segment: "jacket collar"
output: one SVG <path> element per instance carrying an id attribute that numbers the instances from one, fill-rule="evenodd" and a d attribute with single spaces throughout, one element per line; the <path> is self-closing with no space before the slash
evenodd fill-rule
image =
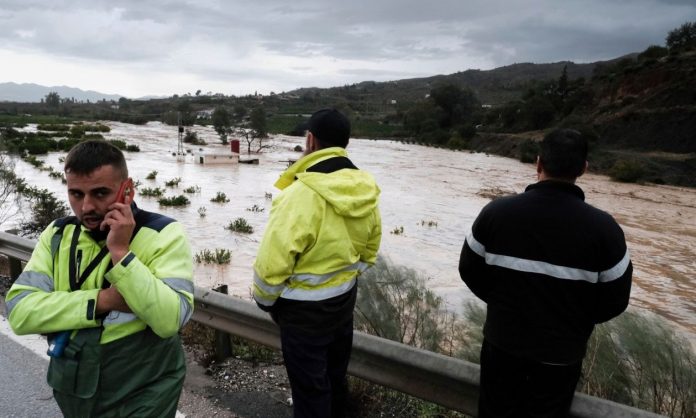
<path id="1" fill-rule="evenodd" d="M 280 178 L 276 181 L 275 185 L 278 189 L 283 190 L 295 181 L 297 174 L 304 172 L 313 165 L 324 160 L 338 156 L 347 157 L 347 152 L 344 148 L 338 147 L 329 147 L 313 152 L 303 157 L 292 165 L 284 172 L 281 174 Z"/>
<path id="2" fill-rule="evenodd" d="M 584 201 L 585 197 L 584 193 L 581 188 L 574 184 L 568 182 L 556 180 L 544 180 L 528 186 L 525 190 L 525 192 L 534 190 L 543 191 L 555 191 L 567 193 L 571 194 Z"/>

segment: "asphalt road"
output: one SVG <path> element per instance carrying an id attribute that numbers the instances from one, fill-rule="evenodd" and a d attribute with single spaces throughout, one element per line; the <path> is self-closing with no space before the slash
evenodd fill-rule
<path id="1" fill-rule="evenodd" d="M 46 382 L 46 373 L 48 361 L 40 356 L 4 335 L 0 334 L 0 391 L 0 414 L 4 417 L 19 417 L 23 418 L 36 417 L 62 417 L 60 411 L 53 398 L 51 389 Z"/>
<path id="2" fill-rule="evenodd" d="M 46 344 L 42 337 L 33 335 L 18 337 L 13 334 L 5 318 L 0 315 L 0 418 L 50 418 L 62 416 L 52 394 L 52 389 L 46 384 L 46 373 L 48 365 L 48 358 L 45 354 Z M 286 418 L 292 416 L 292 410 L 272 398 L 270 394 L 254 392 L 230 394 L 216 388 L 216 384 L 206 373 L 205 369 L 189 358 L 187 368 L 187 375 L 177 413 L 177 418 L 215 417 L 220 418 Z"/>

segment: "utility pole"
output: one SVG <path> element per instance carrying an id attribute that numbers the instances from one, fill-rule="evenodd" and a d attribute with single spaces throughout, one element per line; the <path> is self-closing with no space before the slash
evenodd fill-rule
<path id="1" fill-rule="evenodd" d="M 182 124 L 181 115 L 181 111 L 177 112 L 178 126 L 178 140 L 177 157 L 177 161 L 184 161 L 185 157 L 185 153 L 183 145 L 184 128 Z"/>

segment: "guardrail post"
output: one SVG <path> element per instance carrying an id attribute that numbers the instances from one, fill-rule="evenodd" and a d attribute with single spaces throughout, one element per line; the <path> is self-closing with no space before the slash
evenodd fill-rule
<path id="1" fill-rule="evenodd" d="M 9 270 L 9 274 L 12 282 L 14 282 L 21 273 L 23 269 L 22 268 L 22 264 L 21 260 L 18 259 L 13 257 L 8 257 Z"/>
<path id="2" fill-rule="evenodd" d="M 215 329 L 215 356 L 217 361 L 222 361 L 232 356 L 232 351 L 231 334 Z M 226 295 L 228 294 L 228 285 L 222 285 L 212 290 Z"/>

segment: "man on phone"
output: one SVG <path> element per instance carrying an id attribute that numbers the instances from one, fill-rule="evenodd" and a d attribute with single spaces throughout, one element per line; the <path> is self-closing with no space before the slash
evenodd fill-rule
<path id="1" fill-rule="evenodd" d="M 185 361 L 178 332 L 193 313 L 193 289 L 191 252 L 181 224 L 167 217 L 139 209 L 133 201 L 134 191 L 123 154 L 115 146 L 103 141 L 85 141 L 72 148 L 65 159 L 65 170 L 69 203 L 75 215 L 54 221 L 42 233 L 29 261 L 7 295 L 7 318 L 16 334 L 48 334 L 50 359 L 48 382 L 64 415 L 70 417 L 175 416 L 185 374 Z"/>

